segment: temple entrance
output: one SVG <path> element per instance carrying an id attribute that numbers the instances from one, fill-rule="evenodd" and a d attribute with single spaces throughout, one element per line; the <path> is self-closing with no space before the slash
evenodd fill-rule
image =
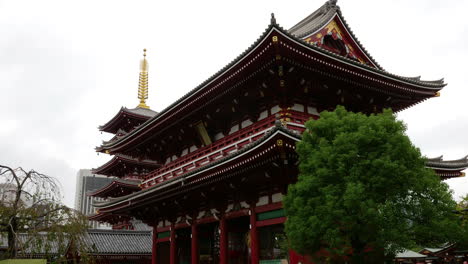
<path id="1" fill-rule="evenodd" d="M 248 216 L 232 219 L 227 221 L 228 237 L 228 264 L 240 264 L 249 263 L 249 226 L 250 220 Z"/>
<path id="2" fill-rule="evenodd" d="M 286 242 L 286 237 L 284 231 L 284 224 L 278 224 L 276 225 L 271 225 L 258 228 L 259 234 L 260 261 L 268 261 L 268 263 L 279 263 L 277 264 L 283 263 L 282 260 L 288 259 L 288 246 Z"/>
<path id="3" fill-rule="evenodd" d="M 182 264 L 190 264 L 191 262 L 191 229 L 189 228 L 185 228 L 177 230 L 176 229 L 176 233 L 177 257 L 177 263 Z"/>
<path id="4" fill-rule="evenodd" d="M 198 225 L 198 231 L 199 253 L 199 264 L 220 264 L 219 257 L 219 248 L 220 242 L 219 229 L 219 225 L 218 221 L 213 223 Z"/>
<path id="5" fill-rule="evenodd" d="M 170 249 L 170 243 L 168 242 L 161 242 L 157 244 L 157 263 L 160 264 L 169 264 L 170 262 L 170 253 L 169 255 Z"/>

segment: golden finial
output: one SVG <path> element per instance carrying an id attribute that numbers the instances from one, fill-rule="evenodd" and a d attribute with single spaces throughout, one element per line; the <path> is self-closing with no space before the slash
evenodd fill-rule
<path id="1" fill-rule="evenodd" d="M 142 108 L 146 108 L 149 109 L 149 106 L 146 105 L 146 101 L 148 98 L 148 63 L 146 59 L 146 49 L 144 49 L 143 59 L 141 61 L 140 66 L 139 83 L 138 94 L 138 98 L 140 101 L 138 107 Z"/>

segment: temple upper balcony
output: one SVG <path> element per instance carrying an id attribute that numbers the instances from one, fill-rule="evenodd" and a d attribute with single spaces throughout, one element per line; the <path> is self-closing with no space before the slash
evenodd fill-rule
<path id="1" fill-rule="evenodd" d="M 254 123 L 245 121 L 235 125 L 231 129 L 229 134 L 225 135 L 218 133 L 214 138 L 214 142 L 198 148 L 194 148 L 191 152 L 190 148 L 183 150 L 180 157 L 175 156 L 169 157 L 165 164 L 147 175 L 142 183 L 141 188 L 147 188 L 200 168 L 218 160 L 230 154 L 241 150 L 246 146 L 261 138 L 276 125 L 280 125 L 288 129 L 302 133 L 305 129 L 304 123 L 310 119 L 318 119 L 318 114 L 314 108 L 309 107 L 308 109 L 302 105 L 296 105 L 292 108 L 281 109 L 278 105 L 269 110 L 261 113 L 258 121 Z M 268 111 L 271 115 L 266 115 Z M 200 138 L 204 137 L 200 134 Z"/>

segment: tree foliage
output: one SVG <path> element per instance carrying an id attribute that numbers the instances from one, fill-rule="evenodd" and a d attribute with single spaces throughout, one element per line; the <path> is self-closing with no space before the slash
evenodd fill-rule
<path id="1" fill-rule="evenodd" d="M 297 146 L 300 173 L 296 184 L 290 185 L 284 203 L 288 218 L 285 228 L 292 248 L 303 254 L 319 257 L 325 255 L 329 258 L 347 259 L 354 263 L 364 263 L 365 259 L 380 258 L 393 255 L 399 250 L 417 245 L 434 246 L 449 242 L 456 242 L 460 233 L 459 219 L 453 212 L 456 206 L 447 185 L 441 181 L 432 170 L 425 168 L 425 160 L 417 149 L 405 134 L 406 126 L 388 110 L 381 114 L 367 116 L 363 114 L 348 112 L 340 106 L 333 112 L 322 112 L 319 120 L 306 122 L 306 131 Z"/>
<path id="2" fill-rule="evenodd" d="M 0 165 L 0 236 L 7 236 L 8 248 L 5 258 L 27 257 L 36 254 L 40 254 L 46 257 L 59 253 L 63 254 L 68 243 L 71 239 L 75 240 L 80 239 L 87 226 L 87 221 L 82 215 L 60 203 L 61 198 L 60 187 L 56 179 L 47 175 L 39 173 L 33 170 L 26 171 L 21 168 L 13 169 L 7 166 Z"/>

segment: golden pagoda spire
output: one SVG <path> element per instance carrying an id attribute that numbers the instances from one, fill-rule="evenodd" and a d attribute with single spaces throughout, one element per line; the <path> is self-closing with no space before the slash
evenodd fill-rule
<path id="1" fill-rule="evenodd" d="M 146 105 L 146 101 L 148 98 L 148 63 L 146 59 L 146 49 L 144 49 L 143 59 L 141 60 L 140 65 L 139 83 L 138 92 L 138 98 L 140 101 L 139 105 L 137 107 L 150 109 L 148 108 L 150 107 Z"/>

